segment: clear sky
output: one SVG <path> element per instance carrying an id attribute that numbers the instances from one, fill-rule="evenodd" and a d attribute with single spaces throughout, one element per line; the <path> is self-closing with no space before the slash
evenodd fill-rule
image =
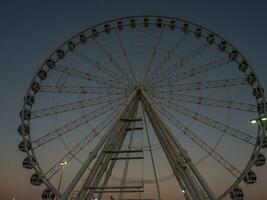
<path id="1" fill-rule="evenodd" d="M 177 17 L 185 19 L 202 25 L 220 34 L 235 45 L 251 63 L 266 92 L 267 88 L 267 82 L 266 77 L 267 71 L 266 62 L 267 28 L 266 24 L 267 14 L 267 5 L 266 1 L 232 1 L 228 0 L 220 1 L 191 1 L 151 0 L 121 1 L 117 0 L 79 1 L 49 1 L 36 1 L 4 0 L 0 2 L 1 45 L 0 52 L 0 95 L 1 99 L 0 134 L 0 199 L 7 200 L 14 198 L 19 199 L 35 199 L 39 195 L 36 188 L 30 185 L 24 169 L 20 166 L 24 156 L 17 150 L 17 144 L 21 139 L 18 135 L 16 130 L 19 123 L 19 118 L 18 113 L 21 108 L 23 97 L 29 84 L 37 69 L 50 52 L 54 50 L 60 44 L 79 31 L 87 27 L 112 18 L 134 15 L 159 15 Z M 267 184 L 267 166 L 260 169 L 260 182 L 255 187 L 254 192 L 260 194 L 257 198 L 262 200 L 267 198 L 267 193 L 265 188 Z M 27 198 L 32 194 L 37 194 L 32 198 Z"/>

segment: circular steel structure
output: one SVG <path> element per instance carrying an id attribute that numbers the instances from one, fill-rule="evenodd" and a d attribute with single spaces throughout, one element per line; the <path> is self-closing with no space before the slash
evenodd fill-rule
<path id="1" fill-rule="evenodd" d="M 84 165 L 86 155 L 97 145 L 104 133 L 114 121 L 120 110 L 132 93 L 138 88 L 145 92 L 158 114 L 174 134 L 181 144 L 188 152 L 195 164 L 210 185 L 219 178 L 212 172 L 215 178 L 209 177 L 207 171 L 212 170 L 216 172 L 229 175 L 223 192 L 214 186 L 218 199 L 222 199 L 231 192 L 231 199 L 237 198 L 233 192 L 243 182 L 251 184 L 256 182 L 256 175 L 253 168 L 263 165 L 266 161 L 260 150 L 267 146 L 267 142 L 265 134 L 266 126 L 266 103 L 264 97 L 264 91 L 254 71 L 248 61 L 235 46 L 216 33 L 200 25 L 181 19 L 162 16 L 131 16 L 107 21 L 88 28 L 78 33 L 65 42 L 49 55 L 37 71 L 25 95 L 23 107 L 20 114 L 21 124 L 18 129 L 23 139 L 19 146 L 21 151 L 26 152 L 27 156 L 23 162 L 24 167 L 35 171 L 31 179 L 32 185 L 40 185 L 44 182 L 47 187 L 43 194 L 52 199 L 61 196 L 80 166 Z M 145 129 L 136 130 L 135 143 L 143 147 L 145 158 L 150 155 L 149 159 L 141 161 L 142 177 L 144 184 L 166 183 L 175 176 L 170 172 L 164 174 L 165 164 L 152 157 L 158 155 L 160 160 L 164 160 L 163 150 L 157 138 L 146 134 L 154 132 L 151 125 L 140 122 Z M 146 177 L 145 168 L 154 166 L 154 173 L 161 176 Z M 113 173 L 111 179 L 120 183 L 125 180 L 117 173 Z M 148 117 L 140 107 L 136 112 L 143 120 Z M 73 176 L 64 180 L 64 175 L 69 173 Z M 119 171 L 126 168 L 118 165 Z M 146 165 L 152 158 L 152 165 Z M 63 169 L 71 171 L 63 173 Z M 244 151 L 244 155 L 239 154 Z"/>

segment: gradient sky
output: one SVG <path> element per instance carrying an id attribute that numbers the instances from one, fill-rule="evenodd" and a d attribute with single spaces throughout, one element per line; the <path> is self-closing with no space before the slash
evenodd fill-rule
<path id="1" fill-rule="evenodd" d="M 24 156 L 17 150 L 17 144 L 21 140 L 16 131 L 19 121 L 18 113 L 22 105 L 22 100 L 28 85 L 37 69 L 50 52 L 54 50 L 60 44 L 79 31 L 87 27 L 109 19 L 124 16 L 149 14 L 154 15 L 162 15 L 182 18 L 202 25 L 220 34 L 235 45 L 251 63 L 259 79 L 266 91 L 267 83 L 266 77 L 267 71 L 266 62 L 267 28 L 266 24 L 267 14 L 267 3 L 264 1 L 197 1 L 144 0 L 128 1 L 111 0 L 85 1 L 41 1 L 4 1 L 0 2 L 1 45 L 0 52 L 1 57 L 0 62 L 1 71 L 0 76 L 1 117 L 0 130 L 0 156 L 1 160 L 0 169 L 0 199 L 7 200 L 14 198 L 19 199 L 37 199 L 39 194 L 36 188 L 30 185 L 24 169 L 22 168 L 21 163 Z M 260 194 L 254 198 L 257 200 L 267 199 L 267 192 L 265 188 L 267 184 L 267 165 L 259 170 L 259 181 L 255 187 L 254 193 Z"/>

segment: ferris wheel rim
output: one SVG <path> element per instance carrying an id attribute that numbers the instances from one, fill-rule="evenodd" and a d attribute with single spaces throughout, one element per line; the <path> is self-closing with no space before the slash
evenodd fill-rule
<path id="1" fill-rule="evenodd" d="M 240 57 L 247 62 L 250 70 L 254 73 L 256 77 L 256 81 L 259 87 L 263 88 L 262 87 L 259 80 L 258 80 L 257 76 L 252 67 L 244 56 L 240 52 L 237 48 L 218 34 L 202 26 L 183 19 L 164 16 L 144 15 L 138 16 L 131 16 L 119 18 L 115 18 L 98 24 L 85 29 L 64 42 L 54 51 L 47 57 L 48 59 L 52 57 L 56 54 L 57 50 L 60 49 L 70 41 L 77 37 L 82 33 L 84 33 L 100 26 L 121 20 L 124 20 L 136 18 L 161 18 L 171 20 L 175 20 L 181 22 L 187 23 L 196 27 L 200 27 L 204 30 L 213 34 L 220 39 L 227 42 L 228 45 L 233 49 L 237 50 Z M 239 184 L 243 179 L 246 172 L 250 170 L 254 163 L 254 157 L 252 156 L 257 156 L 261 149 L 262 139 L 260 144 L 255 144 L 253 152 L 246 166 L 242 172 L 239 177 L 219 198 L 222 198 L 229 193 L 229 191 Z M 51 181 L 47 180 L 38 162 L 38 160 L 33 149 L 28 150 L 26 147 L 26 152 L 28 157 L 32 157 L 36 159 L 36 165 L 33 167 L 36 173 L 44 178 L 44 182 L 48 187 L 52 188 L 55 193 L 57 191 L 50 182 Z M 261 137 L 265 135 L 266 127 L 264 126 L 259 126 L 258 128 L 257 137 Z M 26 135 L 22 134 L 24 145 L 27 141 L 31 141 L 31 134 L 29 134 L 27 140 Z M 266 105 L 264 95 L 261 100 L 264 104 L 264 112 L 266 115 Z M 24 124 L 26 120 L 22 116 L 21 123 L 23 130 L 24 128 Z M 37 71 L 44 68 L 46 64 L 46 59 Z M 30 93 L 30 86 L 29 86 L 25 96 L 28 96 Z M 24 100 L 23 110 L 26 110 L 26 103 Z M 30 84 L 31 85 L 37 76 L 37 72 Z M 30 119 L 29 121 L 29 127 L 30 125 Z M 61 195 L 58 192 L 57 195 Z M 57 62 L 57 60 L 54 61 Z"/>

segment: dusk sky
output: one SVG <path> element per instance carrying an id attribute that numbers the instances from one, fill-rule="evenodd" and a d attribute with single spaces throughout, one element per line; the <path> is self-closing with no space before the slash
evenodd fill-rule
<path id="1" fill-rule="evenodd" d="M 1 57 L 0 62 L 1 69 L 0 78 L 1 116 L 0 131 L 0 200 L 10 200 L 14 198 L 20 200 L 32 200 L 39 199 L 42 189 L 32 186 L 29 181 L 30 173 L 22 168 L 22 162 L 25 155 L 19 151 L 17 147 L 22 138 L 17 133 L 17 128 L 20 122 L 19 113 L 23 104 L 23 98 L 30 83 L 38 68 L 52 51 L 75 34 L 88 27 L 112 19 L 125 16 L 148 15 L 160 15 L 181 18 L 204 26 L 216 32 L 236 46 L 248 60 L 254 69 L 261 84 L 267 91 L 267 81 L 266 77 L 267 71 L 266 61 L 267 55 L 266 51 L 267 39 L 267 1 L 232 1 L 228 0 L 220 1 L 209 0 L 203 1 L 145 0 L 127 1 L 115 0 L 77 1 L 63 0 L 55 1 L 49 0 L 45 1 L 15 0 L 2 0 L 0 4 L 1 44 L 0 53 Z M 258 182 L 251 187 L 249 200 L 267 200 L 267 165 L 257 169 Z M 264 154 L 267 156 L 265 148 Z"/>

